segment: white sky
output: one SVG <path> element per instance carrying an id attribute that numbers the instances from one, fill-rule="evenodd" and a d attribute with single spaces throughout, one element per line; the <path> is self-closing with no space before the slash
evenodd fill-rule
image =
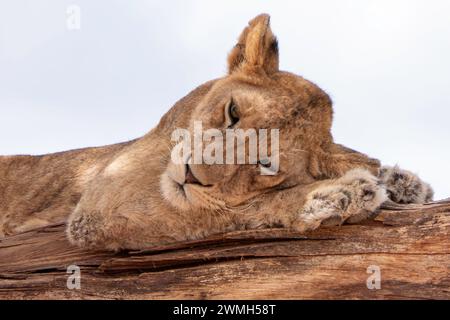
<path id="1" fill-rule="evenodd" d="M 321 86 L 334 99 L 335 117 L 333 131 L 336 141 L 380 159 L 387 164 L 398 164 L 417 173 L 432 184 L 438 198 L 450 197 L 449 149 L 450 87 L 450 2 L 445 0 L 421 1 L 402 0 L 236 1 L 194 1 L 28 0 L 0 0 L 0 138 L 0 154 L 38 154 L 89 146 L 103 145 L 132 139 L 149 131 L 175 102 L 199 84 L 225 74 L 226 56 L 242 29 L 252 17 L 262 12 L 271 13 L 273 30 L 279 39 L 282 69 L 299 74 Z M 66 27 L 66 9 L 71 3 L 81 7 L 81 30 L 69 31 Z"/>

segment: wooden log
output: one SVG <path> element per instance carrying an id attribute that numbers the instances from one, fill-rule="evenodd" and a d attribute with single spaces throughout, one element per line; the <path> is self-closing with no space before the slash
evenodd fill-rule
<path id="1" fill-rule="evenodd" d="M 150 248 L 140 251 L 114 253 L 82 250 L 70 245 L 65 237 L 63 224 L 49 226 L 6 238 L 0 240 L 0 299 L 362 299 L 450 299 L 450 199 L 438 202 L 424 205 L 386 205 L 375 220 L 362 224 L 320 229 L 304 235 L 283 229 L 273 229 L 242 231 L 213 236 L 206 239 Z M 71 289 L 66 286 L 69 276 L 66 269 L 71 265 L 78 265 L 81 271 L 81 289 Z M 373 276 L 371 266 L 380 270 L 380 288 L 368 289 L 367 282 L 369 277 Z"/>

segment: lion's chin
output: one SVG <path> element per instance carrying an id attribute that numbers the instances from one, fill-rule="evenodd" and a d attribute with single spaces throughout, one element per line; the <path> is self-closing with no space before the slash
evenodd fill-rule
<path id="1" fill-rule="evenodd" d="M 188 198 L 185 190 L 184 186 L 180 184 L 174 180 L 165 172 L 161 177 L 160 181 L 161 191 L 163 196 L 168 203 L 172 206 L 183 211 L 191 209 L 193 207 Z"/>
<path id="2" fill-rule="evenodd" d="M 161 187 L 162 193 L 167 202 L 172 206 L 180 210 L 185 211 L 191 210 L 206 209 L 207 207 L 203 205 L 201 196 L 199 196 L 199 192 L 195 192 L 196 186 L 188 184 L 181 184 L 169 176 L 171 175 L 164 173 L 161 178 Z"/>

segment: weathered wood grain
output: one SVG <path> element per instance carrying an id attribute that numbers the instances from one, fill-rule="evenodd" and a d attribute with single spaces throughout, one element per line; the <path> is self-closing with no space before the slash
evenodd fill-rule
<path id="1" fill-rule="evenodd" d="M 361 225 L 345 225 L 341 227 L 325 228 L 303 235 L 284 229 L 273 229 L 235 232 L 211 237 L 207 239 L 151 248 L 137 252 L 124 252 L 118 253 L 85 251 L 69 245 L 64 234 L 64 225 L 60 224 L 35 230 L 0 240 L 0 299 L 210 299 L 400 299 L 450 299 L 450 199 L 439 202 L 420 206 L 386 205 L 376 219 Z M 66 283 L 69 276 L 66 272 L 68 265 L 78 265 L 81 269 L 81 290 L 69 290 Z M 368 290 L 366 283 L 368 277 L 367 268 L 372 265 L 378 266 L 381 271 L 381 290 Z"/>

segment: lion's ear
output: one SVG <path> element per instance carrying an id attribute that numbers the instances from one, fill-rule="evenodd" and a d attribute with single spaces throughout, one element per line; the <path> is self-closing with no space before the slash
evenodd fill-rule
<path id="1" fill-rule="evenodd" d="M 278 71 L 279 65 L 278 43 L 276 37 L 274 36 L 270 27 L 270 16 L 266 14 L 261 14 L 250 21 L 248 27 L 245 28 L 241 34 L 237 43 L 228 56 L 228 70 L 230 74 L 239 69 L 250 70 L 261 68 L 268 74 Z"/>

